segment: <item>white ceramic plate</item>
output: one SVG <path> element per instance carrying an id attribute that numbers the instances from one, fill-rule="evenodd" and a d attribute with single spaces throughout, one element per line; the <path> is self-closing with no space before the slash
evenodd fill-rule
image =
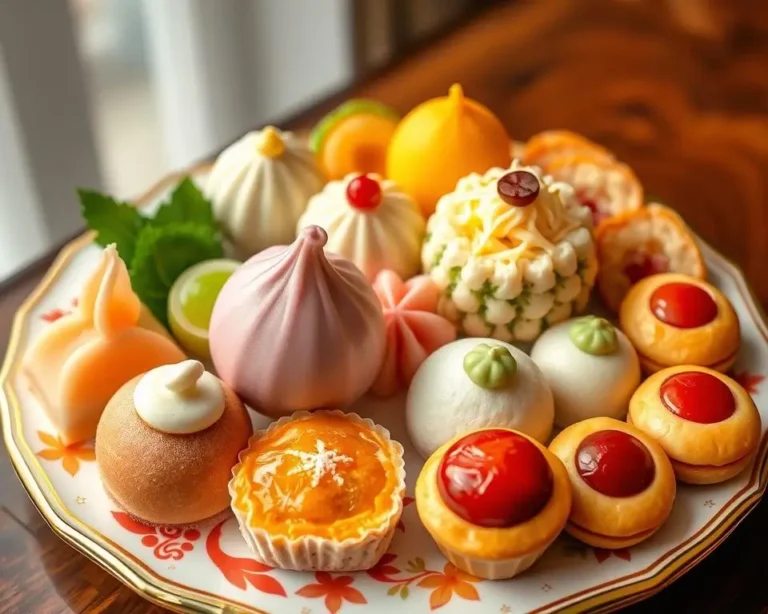
<path id="1" fill-rule="evenodd" d="M 3 435 L 16 470 L 40 512 L 63 539 L 149 599 L 173 610 L 213 612 L 234 611 L 307 614 L 336 613 L 416 612 L 475 613 L 549 612 L 593 608 L 607 611 L 648 596 L 690 568 L 717 546 L 759 500 L 767 482 L 768 440 L 764 433 L 755 465 L 725 484 L 702 487 L 681 486 L 671 519 L 649 541 L 628 550 L 609 552 L 589 548 L 562 536 L 530 571 L 510 581 L 490 582 L 468 577 L 448 565 L 420 524 L 410 497 L 391 549 L 375 570 L 351 574 L 299 573 L 268 569 L 251 559 L 233 518 L 201 526 L 196 530 L 154 529 L 135 523 L 114 507 L 101 488 L 91 443 L 65 450 L 43 411 L 18 376 L 19 361 L 34 338 L 59 315 L 69 309 L 85 277 L 98 260 L 100 250 L 86 234 L 66 247 L 41 284 L 17 314 L 2 376 Z M 732 300 L 742 324 L 743 345 L 733 373 L 752 393 L 768 426 L 768 383 L 761 381 L 768 372 L 768 330 L 740 272 L 709 247 L 703 246 L 712 281 Z M 409 495 L 422 462 L 409 445 L 403 422 L 403 397 L 383 402 L 364 398 L 353 409 L 385 426 L 406 448 Z M 180 177 L 170 177 L 142 200 L 140 204 L 151 208 Z M 205 169 L 197 169 L 195 178 L 204 183 Z M 267 419 L 254 416 L 254 423 L 263 426 Z"/>

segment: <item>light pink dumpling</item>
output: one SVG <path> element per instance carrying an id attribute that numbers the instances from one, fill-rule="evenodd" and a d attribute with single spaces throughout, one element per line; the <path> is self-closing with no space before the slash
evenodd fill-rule
<path id="1" fill-rule="evenodd" d="M 380 396 L 389 396 L 398 390 L 407 388 L 421 363 L 433 352 L 442 346 L 456 339 L 456 328 L 451 322 L 435 313 L 440 293 L 438 288 L 429 276 L 423 275 L 412 278 L 405 283 L 395 272 L 385 270 L 378 274 L 374 282 L 374 289 L 383 307 L 386 324 L 386 354 L 380 371 L 371 391 Z"/>
<path id="2" fill-rule="evenodd" d="M 249 406 L 265 414 L 275 416 L 288 415 L 296 411 L 347 406 L 365 393 L 379 372 L 385 349 L 385 328 L 382 310 L 369 282 L 355 265 L 342 257 L 323 251 L 328 236 L 321 227 L 311 226 L 302 230 L 293 245 L 271 247 L 250 258 L 226 282 L 214 306 L 209 331 L 212 360 L 220 378 L 236 391 Z"/>

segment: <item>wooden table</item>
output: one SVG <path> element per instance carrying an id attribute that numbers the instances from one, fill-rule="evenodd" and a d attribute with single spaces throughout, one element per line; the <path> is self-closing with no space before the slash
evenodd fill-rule
<path id="1" fill-rule="evenodd" d="M 742 267 L 764 306 L 768 304 L 768 7 L 762 2 L 695 0 L 538 0 L 513 3 L 492 10 L 386 69 L 288 122 L 294 128 L 310 127 L 319 115 L 351 95 L 372 96 L 405 111 L 428 97 L 444 93 L 453 81 L 462 81 L 467 94 L 482 101 L 498 113 L 515 139 L 523 139 L 544 128 L 572 128 L 606 145 L 636 170 L 649 193 L 677 207 L 700 235 Z M 5 455 L 0 455 L 0 611 L 24 614 L 36 612 L 160 612 L 62 542 L 51 531 L 26 496 Z M 746 613 L 768 611 L 768 585 L 764 555 L 768 547 L 768 504 L 762 503 L 715 553 L 679 581 L 635 609 Z M 13 312 L 38 281 L 50 261 L 45 260 L 4 286 L 0 292 L 0 347 L 6 347 Z"/>

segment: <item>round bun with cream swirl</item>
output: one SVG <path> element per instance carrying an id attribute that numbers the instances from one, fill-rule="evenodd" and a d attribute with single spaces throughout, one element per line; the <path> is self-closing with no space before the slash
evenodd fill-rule
<path id="1" fill-rule="evenodd" d="M 195 360 L 187 361 L 154 369 L 129 381 L 112 398 L 104 410 L 97 429 L 95 447 L 102 482 L 109 496 L 134 519 L 149 525 L 194 525 L 229 509 L 230 500 L 227 486 L 239 452 L 245 448 L 253 429 L 247 409 L 233 391 Z"/>

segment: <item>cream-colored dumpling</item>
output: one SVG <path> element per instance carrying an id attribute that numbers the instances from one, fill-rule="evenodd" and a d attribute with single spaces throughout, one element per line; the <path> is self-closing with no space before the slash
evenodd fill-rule
<path id="1" fill-rule="evenodd" d="M 223 151 L 216 161 L 207 182 L 206 195 L 212 202 L 215 214 L 225 235 L 232 243 L 239 258 L 244 260 L 269 246 L 290 244 L 296 238 L 296 224 L 311 197 L 321 189 L 325 182 L 314 156 L 304 141 L 290 132 L 282 132 L 270 126 L 263 130 L 249 133 Z"/>
<path id="2" fill-rule="evenodd" d="M 323 191 L 313 197 L 298 224 L 298 229 L 313 225 L 321 226 L 328 234 L 327 250 L 343 256 L 359 267 L 371 282 L 381 270 L 394 270 L 403 280 L 420 273 L 420 253 L 425 231 L 425 220 L 416 202 L 397 187 L 395 183 L 372 173 L 366 176 L 379 184 L 381 194 L 379 204 L 366 210 L 351 205 L 347 196 L 348 184 L 358 178 L 359 174 L 350 174 L 342 180 L 328 183 Z"/>
<path id="3" fill-rule="evenodd" d="M 615 328 L 615 348 L 613 352 L 604 354 L 592 354 L 581 349 L 572 341 L 570 331 L 574 323 L 591 319 L 589 317 L 564 322 L 545 331 L 536 342 L 531 351 L 531 357 L 544 374 L 555 397 L 555 424 L 562 428 L 583 420 L 596 417 L 623 419 L 626 415 L 630 398 L 640 383 L 641 376 L 638 357 L 631 343 L 621 331 Z"/>
<path id="4" fill-rule="evenodd" d="M 540 370 L 525 353 L 509 344 L 492 339 L 466 338 L 445 345 L 427 358 L 416 372 L 409 388 L 406 407 L 406 424 L 410 439 L 419 453 L 426 458 L 438 448 L 455 437 L 476 429 L 494 427 L 515 429 L 543 443 L 549 438 L 553 426 L 554 408 L 553 396 Z M 467 354 L 477 350 L 478 346 L 507 349 L 517 367 L 506 381 L 493 388 L 477 385 L 464 368 Z M 494 367 L 487 371 L 492 378 L 495 374 Z"/>

